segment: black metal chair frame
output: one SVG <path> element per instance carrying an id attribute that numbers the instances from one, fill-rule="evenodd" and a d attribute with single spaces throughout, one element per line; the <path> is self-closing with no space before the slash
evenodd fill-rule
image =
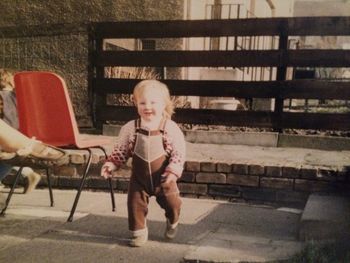
<path id="1" fill-rule="evenodd" d="M 107 159 L 107 154 L 104 148 L 100 146 L 94 146 L 94 147 L 74 149 L 75 150 L 86 150 L 88 153 L 86 164 L 83 170 L 83 173 L 73 205 L 71 209 L 70 214 L 66 222 L 72 222 L 74 214 L 80 198 L 81 193 L 83 189 L 91 163 L 92 159 L 92 153 L 91 148 L 97 148 L 102 150 Z M 45 169 L 47 177 L 47 181 L 49 189 L 50 201 L 50 206 L 53 207 L 54 205 L 54 200 L 51 183 L 49 170 L 49 166 L 35 165 L 21 165 L 15 176 L 15 179 L 6 200 L 5 205 L 1 212 L 0 211 L 0 216 L 4 216 L 9 204 L 17 184 L 20 176 L 24 167 L 29 166 L 33 168 Z M 109 180 L 109 185 L 112 204 L 112 211 L 114 212 L 116 207 L 115 202 L 114 191 L 111 177 Z"/>
<path id="2" fill-rule="evenodd" d="M 105 155 L 106 159 L 107 158 L 107 154 L 104 148 L 100 146 L 93 146 L 95 147 L 83 148 L 79 148 L 79 150 L 84 150 L 88 151 L 88 156 L 87 160 L 86 165 L 83 171 L 83 175 L 81 179 L 75 199 L 69 216 L 67 220 L 67 222 L 72 222 L 75 211 L 80 198 L 81 193 L 85 183 L 87 176 L 91 163 L 92 157 L 92 153 L 91 149 L 93 148 L 97 148 L 102 150 Z M 112 211 L 114 212 L 116 207 L 115 204 L 115 200 L 113 186 L 111 177 L 107 180 L 109 181 L 110 192 L 112 204 Z"/>
<path id="3" fill-rule="evenodd" d="M 18 171 L 16 172 L 15 179 L 9 193 L 5 202 L 5 205 L 3 209 L 1 210 L 0 215 L 0 216 L 4 216 L 9 204 L 13 194 L 18 182 L 19 178 L 22 173 L 23 168 L 28 166 L 30 165 L 21 165 Z M 45 169 L 47 177 L 47 181 L 49 189 L 50 202 L 50 206 L 53 207 L 54 205 L 54 200 L 52 190 L 51 180 L 50 179 L 49 168 L 48 166 L 34 165 L 36 166 L 31 165 L 30 167 L 32 168 Z"/>

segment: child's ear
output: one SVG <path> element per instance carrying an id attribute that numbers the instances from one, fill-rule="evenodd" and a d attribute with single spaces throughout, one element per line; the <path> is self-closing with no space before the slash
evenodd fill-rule
<path id="1" fill-rule="evenodd" d="M 137 104 L 135 96 L 132 95 L 131 98 L 132 101 L 135 106 L 137 105 Z"/>

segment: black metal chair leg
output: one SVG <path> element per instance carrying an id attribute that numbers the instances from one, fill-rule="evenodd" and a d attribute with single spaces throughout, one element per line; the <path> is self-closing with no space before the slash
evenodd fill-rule
<path id="1" fill-rule="evenodd" d="M 21 174 L 23 167 L 24 166 L 20 167 L 16 174 L 15 180 L 10 191 L 8 195 L 5 203 L 5 207 L 2 210 L 0 214 L 0 216 L 3 216 L 4 215 L 7 208 L 9 204 L 15 188 L 17 184 L 19 178 Z"/>
<path id="2" fill-rule="evenodd" d="M 113 187 L 112 180 L 113 179 L 109 178 L 109 182 L 110 192 L 112 204 L 112 211 L 114 212 L 116 209 L 115 200 L 114 191 Z M 102 150 L 105 155 L 106 158 L 106 160 L 108 156 L 104 148 L 100 146 L 95 147 L 98 148 Z"/>
<path id="3" fill-rule="evenodd" d="M 113 186 L 112 179 L 110 177 L 108 181 L 109 181 L 110 191 L 110 192 L 112 203 L 112 211 L 114 212 L 116 207 L 115 204 L 115 200 Z"/>
<path id="4" fill-rule="evenodd" d="M 49 172 L 49 168 L 44 169 L 46 170 L 47 180 L 49 189 L 50 201 L 50 206 L 53 207 L 54 205 L 54 199 L 52 189 L 51 181 Z"/>
<path id="5" fill-rule="evenodd" d="M 83 188 L 87 175 L 91 162 L 92 157 L 92 153 L 90 149 L 86 149 L 89 153 L 89 154 L 86 166 L 85 167 L 82 179 L 81 178 L 80 186 L 79 186 L 77 194 L 74 201 L 73 206 L 71 210 L 70 214 L 67 221 L 70 222 L 72 222 L 75 211 L 80 197 L 81 192 Z"/>

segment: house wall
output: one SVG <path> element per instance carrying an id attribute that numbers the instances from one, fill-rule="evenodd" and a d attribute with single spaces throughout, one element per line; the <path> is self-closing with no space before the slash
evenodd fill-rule
<path id="1" fill-rule="evenodd" d="M 350 1 L 346 0 L 295 0 L 294 11 L 294 16 L 298 17 L 301 16 L 349 16 L 350 12 Z M 309 37 L 302 37 L 298 38 L 300 48 L 334 49 L 349 49 L 350 45 L 350 36 L 325 36 L 321 37 L 317 36 L 311 36 Z M 348 78 L 349 68 L 316 68 L 316 75 L 321 78 Z"/>
<path id="2" fill-rule="evenodd" d="M 284 1 L 272 0 L 223 0 L 219 1 L 211 0 L 187 0 L 187 5 L 186 19 L 213 19 L 211 9 L 214 4 L 219 4 L 222 6 L 221 13 L 221 19 L 233 18 L 231 19 L 240 18 L 264 17 L 285 16 L 290 15 L 293 6 L 292 4 L 294 0 L 290 1 Z M 276 69 L 260 68 L 227 68 L 225 69 L 209 69 L 214 72 L 218 70 L 223 72 L 233 80 L 264 80 L 275 79 L 276 75 Z M 260 37 L 242 37 L 238 38 L 238 45 L 242 46 L 242 49 L 251 49 L 250 41 L 255 45 L 252 49 L 271 49 L 273 44 L 271 37 L 262 36 Z M 185 78 L 192 79 L 225 79 L 219 74 L 208 74 L 207 69 L 202 69 L 198 67 L 190 67 L 185 73 Z M 210 50 L 210 38 L 192 38 L 186 40 L 186 48 L 190 50 Z M 223 36 L 219 42 L 217 38 L 211 38 L 216 40 L 216 45 L 212 45 L 213 49 L 226 50 L 234 50 L 234 37 L 227 39 Z M 273 107 L 273 101 L 269 99 L 253 99 L 252 108 L 256 110 L 271 110 Z M 194 97 L 190 99 L 192 108 L 207 107 L 210 102 L 215 97 L 207 98 L 196 98 Z M 246 43 L 244 47 L 242 43 Z"/>
<path id="3" fill-rule="evenodd" d="M 294 11 L 294 16 L 349 16 L 350 12 L 350 2 L 346 0 L 295 0 Z"/>

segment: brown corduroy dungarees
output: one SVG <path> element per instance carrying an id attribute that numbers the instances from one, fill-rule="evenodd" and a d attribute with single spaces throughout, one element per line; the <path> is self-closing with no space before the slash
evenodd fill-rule
<path id="1" fill-rule="evenodd" d="M 169 162 L 169 157 L 167 157 L 164 147 L 163 136 L 166 119 L 162 120 L 158 130 L 151 131 L 145 130 L 140 127 L 140 118 L 135 123 L 136 136 L 132 164 L 132 174 L 130 180 L 128 195 L 128 209 L 129 229 L 133 231 L 141 230 L 146 228 L 146 218 L 148 211 L 149 196 L 154 195 L 158 204 L 165 210 L 165 215 L 171 224 L 178 222 L 179 218 L 181 202 L 176 182 L 164 183 L 162 177 Z"/>

